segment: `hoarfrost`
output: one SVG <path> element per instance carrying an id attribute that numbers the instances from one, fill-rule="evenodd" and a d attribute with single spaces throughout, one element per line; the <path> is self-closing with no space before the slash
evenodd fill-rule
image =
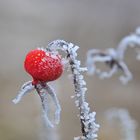
<path id="1" fill-rule="evenodd" d="M 33 86 L 31 81 L 29 81 L 24 84 L 23 85 L 20 90 L 18 94 L 15 99 L 11 100 L 14 101 L 12 102 L 16 104 L 20 102 L 23 96 L 25 95 L 34 89 L 34 86 Z"/>
<path id="2" fill-rule="evenodd" d="M 58 124 L 60 120 L 61 106 L 60 108 L 59 100 L 58 100 L 56 95 L 49 85 L 46 83 L 42 84 L 41 82 L 39 85 L 38 83 L 35 87 L 35 88 L 37 91 L 41 99 L 43 109 L 44 115 L 44 117 L 46 121 L 46 123 L 48 126 L 53 128 L 54 127 L 53 123 L 49 120 L 48 115 L 48 111 L 49 107 L 48 109 L 47 99 L 48 97 L 46 96 L 50 95 L 56 107 L 55 116 L 55 123 Z"/>
<path id="3" fill-rule="evenodd" d="M 34 89 L 36 89 L 36 90 L 39 95 L 41 99 L 43 111 L 44 120 L 45 120 L 47 126 L 52 128 L 54 127 L 53 123 L 49 120 L 48 114 L 48 110 L 49 110 L 47 99 L 49 94 L 51 96 L 54 103 L 56 107 L 55 116 L 55 123 L 58 124 L 60 120 L 60 118 L 61 108 L 58 100 L 56 95 L 53 91 L 48 84 L 44 83 L 38 83 L 38 84 L 34 86 L 30 80 L 29 82 L 27 82 L 22 86 L 20 91 L 19 92 L 19 93 L 15 99 L 13 101 L 16 105 L 19 101 L 20 103 L 20 101 L 24 95 L 28 93 Z"/>
<path id="4" fill-rule="evenodd" d="M 109 78 L 119 71 L 122 71 L 123 73 L 123 75 L 119 77 L 120 81 L 124 84 L 125 84 L 133 78 L 133 77 L 126 64 L 124 61 L 124 58 L 125 52 L 128 47 L 137 48 L 140 46 L 140 28 L 137 28 L 135 32 L 132 34 L 122 39 L 122 41 L 121 41 L 116 49 L 110 48 L 104 51 L 103 51 L 96 49 L 92 49 L 87 52 L 87 59 L 86 63 L 88 70 L 88 74 L 97 74 L 101 79 L 108 78 Z M 96 62 L 102 62 L 106 64 L 110 69 L 109 71 L 102 71 L 96 67 Z M 139 61 L 140 57 L 140 51 L 136 50 L 137 55 L 136 57 Z"/>
<path id="5" fill-rule="evenodd" d="M 86 101 L 85 99 L 85 95 L 87 88 L 85 87 L 86 83 L 82 74 L 80 73 L 87 71 L 87 69 L 86 67 L 82 67 L 80 66 L 81 64 L 79 60 L 77 60 L 77 53 L 76 51 L 80 48 L 71 43 L 68 43 L 62 40 L 56 40 L 52 42 L 51 42 L 46 49 L 42 48 L 37 48 L 40 50 L 41 50 L 52 53 L 53 54 L 51 54 L 54 59 L 57 54 L 58 54 L 58 50 L 62 50 L 63 51 L 67 54 L 66 57 L 62 63 L 67 63 L 66 59 L 67 60 L 68 60 L 70 68 L 72 72 L 73 81 L 75 89 L 75 103 L 80 112 L 79 116 L 80 119 L 82 132 L 83 136 L 76 137 L 73 139 L 77 140 L 81 140 L 79 139 L 86 140 L 96 140 L 97 136 L 98 128 L 99 130 L 99 125 L 95 123 L 95 117 L 96 113 L 95 112 L 91 112 L 90 109 L 89 105 Z M 60 120 L 60 116 L 61 108 L 58 100 L 56 95 L 47 83 L 43 82 L 38 82 L 37 84 L 33 85 L 32 82 L 27 82 L 22 86 L 20 91 L 18 95 L 13 101 L 14 103 L 18 103 L 24 95 L 34 89 L 36 90 L 41 99 L 43 111 L 44 118 L 46 123 L 49 127 L 54 127 L 54 126 L 53 122 L 49 119 L 48 115 L 48 111 L 49 109 L 47 100 L 49 95 L 51 96 L 54 103 L 56 107 L 55 116 L 55 123 L 58 124 Z"/>
<path id="6" fill-rule="evenodd" d="M 79 139 L 86 140 L 96 140 L 97 136 L 98 128 L 99 130 L 99 125 L 95 123 L 95 112 L 91 113 L 90 110 L 88 103 L 85 100 L 85 93 L 87 89 L 86 86 L 85 88 L 86 83 L 83 78 L 84 78 L 81 72 L 83 72 L 87 71 L 87 68 L 84 68 L 80 67 L 80 61 L 75 57 L 77 57 L 77 53 L 76 52 L 79 48 L 80 47 L 73 45 L 75 44 L 64 42 L 66 41 L 60 40 L 56 40 L 48 44 L 48 46 L 47 50 L 54 51 L 60 50 L 64 51 L 67 55 L 67 60 L 68 58 L 71 69 L 73 77 L 73 81 L 75 89 L 75 95 L 76 93 L 75 99 L 75 103 L 78 108 L 80 112 L 80 116 L 82 132 L 83 136 L 75 137 L 74 140 L 81 140 Z"/>

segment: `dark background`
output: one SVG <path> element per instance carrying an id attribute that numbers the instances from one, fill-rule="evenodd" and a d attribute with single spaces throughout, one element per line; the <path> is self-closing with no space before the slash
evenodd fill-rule
<path id="1" fill-rule="evenodd" d="M 57 39 L 63 39 L 69 42 L 72 42 L 80 46 L 78 58 L 82 60 L 82 64 L 85 65 L 86 53 L 90 48 L 96 48 L 103 49 L 112 47 L 115 48 L 121 39 L 125 36 L 134 31 L 136 27 L 140 26 L 140 0 L 68 0 L 0 0 L 0 139 L 5 140 L 72 140 L 74 136 L 80 135 L 80 128 L 79 121 L 77 117 L 78 112 L 74 104 L 74 100 L 70 98 L 74 93 L 72 82 L 67 77 L 68 73 L 67 72 L 58 80 L 53 83 L 54 88 L 57 93 L 62 106 L 62 115 L 60 124 L 56 130 L 49 130 L 45 129 L 42 123 L 41 112 L 41 104 L 38 96 L 34 92 L 25 97 L 17 106 L 12 103 L 12 99 L 16 96 L 18 91 L 23 83 L 31 79 L 31 78 L 25 71 L 23 67 L 23 63 L 26 53 L 30 50 L 40 46 L 46 46 L 51 41 Z M 110 79 L 101 80 L 96 76 L 86 76 L 88 91 L 87 96 L 86 96 L 92 110 L 97 111 L 97 121 L 101 126 L 99 133 L 99 140 L 117 140 L 121 138 L 120 133 L 120 128 L 115 127 L 111 127 L 105 118 L 104 113 L 107 110 L 113 107 L 125 108 L 128 109 L 133 119 L 135 119 L 139 125 L 140 123 L 140 107 L 139 109 L 140 101 L 140 78 L 139 74 L 140 70 L 140 63 L 135 58 L 135 54 L 133 49 L 129 49 L 126 53 L 126 61 L 134 77 L 135 78 L 125 86 L 122 85 L 118 79 L 119 74 Z M 137 140 L 140 139 L 140 128 L 138 124 L 137 133 Z"/>

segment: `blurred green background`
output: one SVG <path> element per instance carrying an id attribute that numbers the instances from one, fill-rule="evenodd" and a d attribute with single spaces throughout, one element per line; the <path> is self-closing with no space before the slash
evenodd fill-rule
<path id="1" fill-rule="evenodd" d="M 17 106 L 12 103 L 12 99 L 16 96 L 18 91 L 23 83 L 31 79 L 31 77 L 24 71 L 23 64 L 25 56 L 28 51 L 37 47 L 44 46 L 44 47 L 51 41 L 57 39 L 63 39 L 69 42 L 72 42 L 80 46 L 78 59 L 82 60 L 82 64 L 85 65 L 86 53 L 90 48 L 96 48 L 103 49 L 112 47 L 115 48 L 121 39 L 125 36 L 134 31 L 136 27 L 140 26 L 140 0 L 68 0 L 0 0 L 0 140 L 72 140 L 74 136 L 80 135 L 80 124 L 77 117 L 78 111 L 74 104 L 74 100 L 70 98 L 74 93 L 72 82 L 68 79 L 67 72 L 58 80 L 52 84 L 57 93 L 62 106 L 62 114 L 61 121 L 58 127 L 54 130 L 46 129 L 43 124 L 41 116 L 41 105 L 39 97 L 34 92 L 25 97 Z M 101 80 L 96 76 L 86 76 L 87 86 L 88 87 L 87 100 L 89 102 L 91 109 L 97 112 L 97 121 L 101 126 L 99 133 L 99 140 L 119 140 L 121 137 L 120 129 L 115 127 L 111 127 L 105 118 L 104 113 L 107 110 L 113 107 L 119 107 L 128 109 L 133 119 L 134 119 L 138 122 L 137 135 L 137 140 L 140 139 L 140 83 L 140 63 L 135 58 L 135 52 L 130 48 L 126 53 L 126 61 L 134 77 L 134 79 L 124 86 L 118 81 L 118 75 L 110 79 Z"/>

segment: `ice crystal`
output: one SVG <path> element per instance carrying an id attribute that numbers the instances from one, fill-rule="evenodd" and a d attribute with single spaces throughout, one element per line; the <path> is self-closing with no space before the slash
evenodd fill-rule
<path id="1" fill-rule="evenodd" d="M 113 75 L 119 71 L 122 71 L 123 73 L 123 75 L 119 77 L 120 81 L 124 84 L 125 84 L 133 78 L 133 77 L 126 64 L 124 61 L 124 58 L 125 52 L 128 47 L 137 48 L 140 46 L 140 28 L 138 28 L 134 33 L 122 39 L 122 41 L 121 41 L 116 49 L 110 48 L 104 51 L 103 51 L 96 49 L 92 49 L 87 52 L 87 62 L 86 62 L 88 70 L 88 74 L 97 74 L 101 79 L 105 78 L 109 78 Z M 102 71 L 96 67 L 96 62 L 102 62 L 106 64 L 110 69 L 109 71 Z M 140 56 L 140 52 L 137 50 L 136 49 L 137 57 L 136 57 L 139 61 Z"/>

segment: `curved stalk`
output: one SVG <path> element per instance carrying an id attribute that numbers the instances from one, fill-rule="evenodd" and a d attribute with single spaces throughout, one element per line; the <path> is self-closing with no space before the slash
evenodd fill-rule
<path id="1" fill-rule="evenodd" d="M 67 54 L 65 58 L 69 60 L 69 62 L 71 69 L 73 77 L 73 81 L 75 90 L 75 101 L 76 105 L 78 108 L 80 112 L 81 132 L 82 131 L 83 136 L 78 136 L 80 137 L 75 138 L 75 140 L 81 140 L 79 139 L 88 140 L 95 140 L 97 136 L 97 134 L 96 134 L 99 128 L 99 125 L 95 123 L 95 117 L 96 113 L 94 112 L 90 112 L 90 109 L 88 104 L 85 100 L 85 95 L 87 88 L 85 87 L 86 83 L 83 78 L 83 74 L 82 76 L 81 72 L 87 71 L 87 68 L 84 68 L 80 67 L 80 61 L 76 59 L 77 55 L 76 51 L 77 51 L 79 47 L 72 44 L 73 43 L 68 43 L 62 40 L 56 40 L 52 42 L 48 45 L 47 51 L 48 50 L 54 52 L 56 51 L 57 54 L 57 50 L 61 50 L 65 52 Z"/>

